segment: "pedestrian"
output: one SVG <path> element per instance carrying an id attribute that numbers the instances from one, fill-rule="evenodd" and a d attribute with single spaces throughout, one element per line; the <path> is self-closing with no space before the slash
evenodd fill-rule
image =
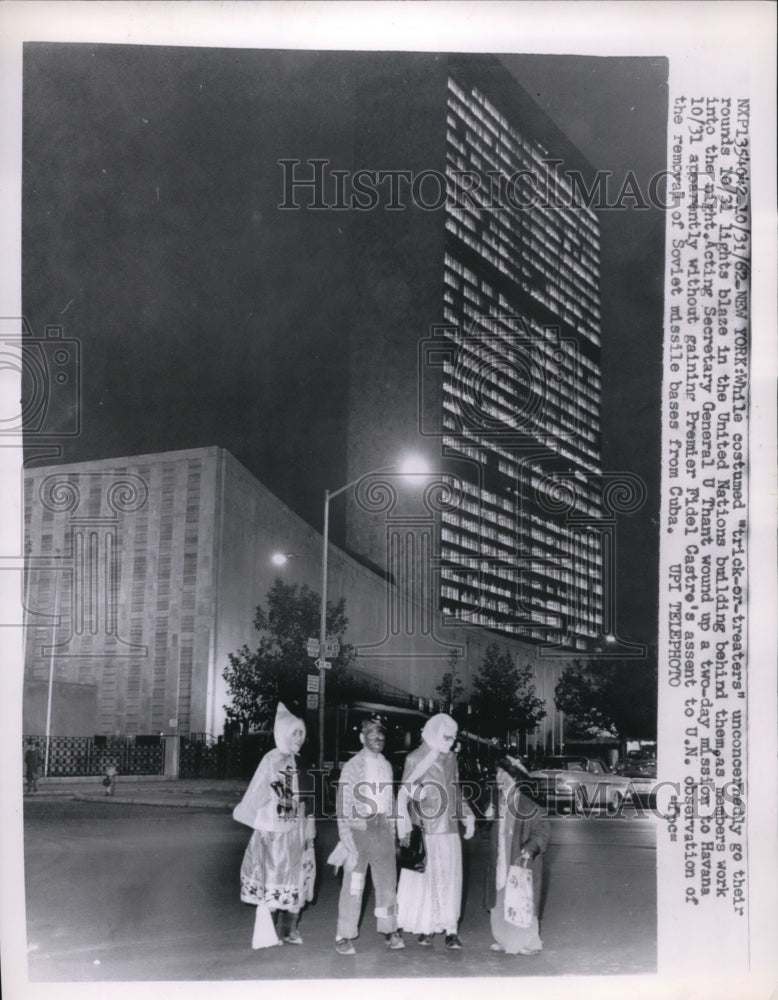
<path id="1" fill-rule="evenodd" d="M 394 813 L 393 777 L 391 765 L 382 754 L 385 743 L 385 729 L 381 719 L 373 718 L 363 721 L 360 736 L 362 749 L 343 766 L 338 786 L 336 812 L 340 842 L 329 859 L 337 868 L 342 862 L 344 870 L 339 900 L 335 950 L 342 955 L 355 955 L 353 940 L 357 935 L 366 875 L 369 866 L 375 892 L 375 914 L 378 933 L 384 933 L 387 948 L 398 951 L 406 946 L 398 930 L 396 892 L 397 875 L 396 858 L 396 824 Z"/>
<path id="2" fill-rule="evenodd" d="M 298 756 L 306 736 L 305 723 L 278 702 L 273 732 L 275 747 L 264 755 L 241 801 L 233 811 L 233 818 L 254 830 L 245 852 L 240 871 L 240 900 L 256 907 L 252 947 L 256 949 L 282 944 L 300 945 L 303 941 L 298 928 L 300 910 L 312 898 L 315 869 L 313 846 L 316 820 L 306 812 L 312 801 L 304 799 L 303 776 Z"/>
<path id="3" fill-rule="evenodd" d="M 38 791 L 38 779 L 40 774 L 41 764 L 41 756 L 37 742 L 30 742 L 24 756 L 26 789 L 27 793 Z"/>
<path id="4" fill-rule="evenodd" d="M 410 843 L 411 811 L 415 810 L 420 818 L 426 850 L 426 862 L 424 873 L 403 869 L 398 886 L 398 925 L 406 932 L 418 935 L 418 944 L 432 947 L 434 934 L 444 932 L 446 948 L 461 949 L 458 931 L 462 892 L 462 852 L 459 831 L 459 822 L 465 826 L 465 839 L 472 838 L 475 828 L 475 816 L 462 795 L 459 783 L 457 757 L 452 751 L 458 731 L 457 723 L 448 715 L 441 713 L 428 720 L 423 729 L 421 745 L 407 756 L 398 796 L 398 833 L 404 846 Z"/>
<path id="5" fill-rule="evenodd" d="M 517 754 L 509 752 L 498 761 L 493 801 L 488 814 L 492 821 L 489 864 L 487 868 L 484 905 L 490 913 L 491 928 L 494 939 L 491 950 L 516 955 L 536 955 L 542 950 L 542 943 L 539 932 L 539 906 L 542 888 L 543 860 L 550 838 L 549 822 L 539 807 L 522 789 L 526 784 L 529 774 Z M 524 907 L 515 905 L 516 893 L 521 893 L 519 881 L 525 889 Z M 522 869 L 531 872 L 531 879 L 524 877 Z"/>
<path id="6" fill-rule="evenodd" d="M 105 795 L 114 796 L 116 787 L 116 781 L 118 770 L 115 761 L 111 760 L 106 763 L 103 784 L 106 789 Z"/>

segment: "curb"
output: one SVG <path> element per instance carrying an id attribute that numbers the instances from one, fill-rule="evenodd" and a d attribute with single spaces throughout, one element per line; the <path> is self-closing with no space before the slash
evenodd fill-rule
<path id="1" fill-rule="evenodd" d="M 237 803 L 210 799 L 192 800 L 166 800 L 138 797 L 120 797 L 77 792 L 66 792 L 42 793 L 38 792 L 35 797 L 29 796 L 23 801 L 41 801 L 63 799 L 73 801 L 91 802 L 107 804 L 149 806 L 158 807 L 200 809 L 227 812 L 231 813 Z"/>
<path id="2" fill-rule="evenodd" d="M 87 801 L 108 804 L 119 804 L 196 809 L 206 809 L 232 812 L 235 803 L 226 803 L 220 800 L 214 800 L 202 799 L 198 801 L 180 800 L 173 800 L 167 801 L 156 799 L 137 797 L 130 798 L 102 795 L 95 795 L 80 793 L 73 793 L 72 799 L 78 801 Z"/>

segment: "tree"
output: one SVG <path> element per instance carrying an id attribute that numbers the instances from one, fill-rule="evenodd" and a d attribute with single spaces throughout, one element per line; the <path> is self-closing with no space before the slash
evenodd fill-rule
<path id="1" fill-rule="evenodd" d="M 443 674 L 440 684 L 435 688 L 443 707 L 444 711 L 451 713 L 455 707 L 462 699 L 465 689 L 459 675 L 459 653 L 454 649 L 449 658 L 448 664 L 449 670 Z"/>
<path id="2" fill-rule="evenodd" d="M 307 673 L 315 671 L 314 662 L 306 653 L 307 638 L 319 635 L 320 596 L 305 585 L 288 585 L 278 578 L 266 595 L 266 606 L 257 606 L 254 618 L 254 626 L 260 634 L 259 644 L 254 652 L 246 644 L 237 652 L 228 655 L 229 663 L 223 673 L 233 703 L 225 706 L 228 719 L 239 721 L 244 728 L 271 729 L 278 700 L 282 700 L 295 713 L 301 715 L 305 710 Z M 347 698 L 359 684 L 350 674 L 349 665 L 354 658 L 353 647 L 344 641 L 348 620 L 345 613 L 345 598 L 327 605 L 327 635 L 339 640 L 340 650 L 327 673 L 326 684 L 328 696 L 335 698 Z"/>
<path id="3" fill-rule="evenodd" d="M 657 675 L 655 662 L 603 660 L 583 663 L 579 660 L 565 669 L 555 687 L 555 704 L 566 716 L 568 736 L 584 738 L 605 734 L 621 739 L 652 739 L 656 737 Z"/>
<path id="4" fill-rule="evenodd" d="M 536 697 L 530 669 L 519 667 L 509 652 L 500 652 L 497 643 L 490 643 L 486 649 L 483 661 L 473 681 L 472 705 L 477 718 L 480 732 L 485 736 L 494 736 L 504 740 L 509 739 L 511 733 L 518 731 L 524 733 L 532 732 L 547 713 L 542 699 Z"/>

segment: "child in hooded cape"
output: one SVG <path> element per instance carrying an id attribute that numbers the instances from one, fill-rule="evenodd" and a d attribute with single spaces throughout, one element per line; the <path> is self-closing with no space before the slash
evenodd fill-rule
<path id="1" fill-rule="evenodd" d="M 252 947 L 258 949 L 286 943 L 302 944 L 298 928 L 299 914 L 304 904 L 312 899 L 315 874 L 315 858 L 313 850 L 315 823 L 313 816 L 306 815 L 306 804 L 301 797 L 301 775 L 296 757 L 305 739 L 305 724 L 279 702 L 273 730 L 275 747 L 264 755 L 241 801 L 233 810 L 233 818 L 254 830 L 245 852 L 240 872 L 240 899 L 257 907 Z"/>

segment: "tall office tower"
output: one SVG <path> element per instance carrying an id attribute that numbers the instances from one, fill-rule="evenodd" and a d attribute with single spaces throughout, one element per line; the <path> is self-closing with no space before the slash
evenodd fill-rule
<path id="1" fill-rule="evenodd" d="M 602 622 L 602 579 L 599 535 L 581 527 L 600 518 L 599 228 L 594 210 L 576 206 L 569 157 L 533 128 L 532 116 L 497 106 L 473 78 L 454 71 L 448 82 L 447 123 L 447 176 L 459 195 L 447 214 L 443 313 L 454 352 L 443 378 L 444 444 L 447 452 L 472 459 L 478 472 L 461 511 L 443 511 L 441 605 L 455 616 L 541 640 L 584 648 L 584 639 L 597 636 Z M 483 192 L 467 195 L 477 178 Z"/>
<path id="2" fill-rule="evenodd" d="M 580 197 L 591 182 L 592 169 L 495 60 L 481 57 L 448 57 L 445 87 L 437 109 L 444 130 L 446 199 L 444 211 L 414 211 L 417 245 L 413 248 L 410 229 L 405 240 L 415 271 L 437 297 L 439 320 L 419 330 L 418 405 L 403 386 L 385 414 L 374 384 L 398 364 L 388 360 L 412 318 L 388 319 L 396 305 L 387 301 L 374 310 L 381 327 L 357 349 L 361 370 L 351 375 L 363 394 L 352 399 L 350 448 L 367 436 L 380 439 L 384 425 L 398 422 L 397 410 L 413 417 L 429 454 L 433 442 L 441 480 L 452 490 L 420 515 L 416 530 L 434 513 L 437 533 L 426 544 L 432 560 L 429 572 L 419 566 L 421 544 L 403 543 L 399 532 L 369 530 L 370 513 L 356 508 L 349 516 L 349 544 L 397 574 L 413 575 L 416 587 L 430 580 L 447 619 L 475 624 L 554 647 L 584 650 L 603 630 L 603 564 L 600 439 L 599 225 L 595 211 Z M 429 203 L 441 181 L 431 171 L 416 192 Z M 367 453 L 351 459 L 354 473 L 370 467 Z M 403 124 L 404 136 L 416 136 L 417 122 L 410 113 Z M 425 121 L 425 135 L 439 139 L 439 127 Z M 438 167 L 428 148 L 425 167 Z M 371 376 L 366 351 L 378 362 Z"/>

